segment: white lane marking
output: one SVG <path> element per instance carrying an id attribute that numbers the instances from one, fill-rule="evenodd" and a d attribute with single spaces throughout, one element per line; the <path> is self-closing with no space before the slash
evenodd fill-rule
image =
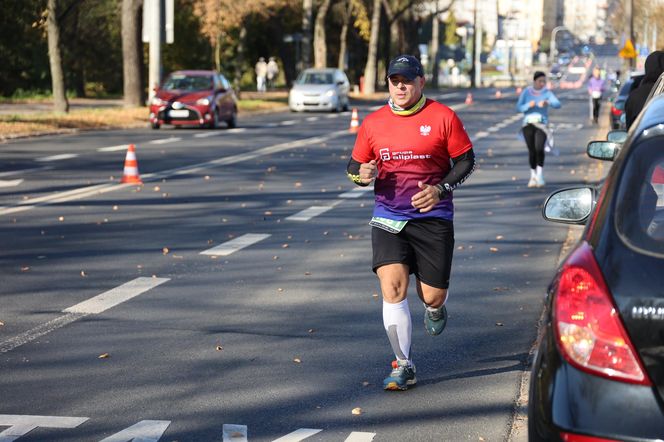
<path id="1" fill-rule="evenodd" d="M 334 208 L 340 201 L 328 206 L 312 206 L 297 213 L 286 218 L 286 220 L 293 221 L 308 221 L 312 218 L 320 215 Z"/>
<path id="2" fill-rule="evenodd" d="M 476 139 L 480 139 L 488 136 L 489 134 L 490 133 L 483 131 L 481 131 L 477 133 L 474 138 Z"/>
<path id="3" fill-rule="evenodd" d="M 50 170 L 54 168 L 50 166 L 40 166 L 42 167 L 38 167 L 12 171 L 0 172 L 0 177 L 7 177 L 15 175 L 23 174 L 29 172 L 33 172 L 45 170 Z"/>
<path id="4" fill-rule="evenodd" d="M 90 418 L 84 417 L 62 417 L 50 416 L 28 415 L 12 415 L 0 414 L 0 427 L 5 426 L 10 426 L 0 433 L 0 442 L 11 442 L 39 427 L 58 428 L 75 428 Z"/>
<path id="5" fill-rule="evenodd" d="M 329 114 L 331 115 L 327 115 L 326 118 L 329 119 L 337 118 L 337 117 L 341 115 L 338 114 Z"/>
<path id="6" fill-rule="evenodd" d="M 244 128 L 231 128 L 233 129 L 228 129 L 227 132 L 232 133 L 239 133 L 244 132 L 248 129 Z"/>
<path id="7" fill-rule="evenodd" d="M 62 311 L 66 313 L 91 314 L 98 314 L 119 304 L 135 297 L 149 290 L 170 280 L 169 278 L 161 278 L 139 277 L 122 285 L 66 309 Z"/>
<path id="8" fill-rule="evenodd" d="M 266 124 L 266 127 L 273 128 L 271 127 L 276 127 L 280 124 L 276 123 L 270 123 Z"/>
<path id="9" fill-rule="evenodd" d="M 44 157 L 36 159 L 36 161 L 42 162 L 46 162 L 62 160 L 67 159 L 74 158 L 78 156 L 78 154 L 58 154 L 60 155 L 56 155 Z"/>
<path id="10" fill-rule="evenodd" d="M 158 442 L 161 437 L 172 421 L 147 420 L 143 420 L 130 427 L 119 432 L 104 439 L 99 442 Z"/>
<path id="11" fill-rule="evenodd" d="M 220 135 L 221 133 L 222 132 L 213 131 L 215 132 L 212 131 L 204 133 L 199 133 L 194 135 L 194 138 L 205 138 L 213 136 Z"/>
<path id="12" fill-rule="evenodd" d="M 301 441 L 322 431 L 321 429 L 312 429 L 302 428 L 295 431 L 284 436 L 274 440 L 273 442 L 297 442 Z"/>
<path id="13" fill-rule="evenodd" d="M 206 162 L 144 175 L 140 178 L 145 182 L 159 180 L 173 176 L 190 173 L 194 170 L 201 170 L 223 165 L 228 165 L 304 146 L 311 144 L 322 143 L 341 136 L 348 135 L 348 130 L 339 130 L 325 135 L 302 139 L 269 146 L 247 153 L 220 158 Z M 0 206 L 0 216 L 30 210 L 40 206 L 80 199 L 90 196 L 102 194 L 131 186 L 134 184 L 100 184 L 25 200 L 10 206 Z"/>
<path id="14" fill-rule="evenodd" d="M 458 96 L 461 94 L 458 92 L 455 92 L 451 93 L 443 94 L 435 96 L 435 99 L 438 100 L 449 98 L 453 98 Z"/>
<path id="15" fill-rule="evenodd" d="M 249 233 L 209 249 L 199 253 L 201 254 L 219 256 L 227 256 L 237 251 L 261 241 L 271 236 L 270 234 L 259 234 Z"/>
<path id="16" fill-rule="evenodd" d="M 318 117 L 308 117 L 307 116 L 306 121 L 313 122 L 318 120 L 320 118 Z"/>
<path id="17" fill-rule="evenodd" d="M 32 341 L 53 331 L 63 327 L 89 314 L 93 314 L 101 312 L 118 304 L 134 297 L 169 280 L 168 278 L 149 278 L 141 277 L 123 285 L 64 310 L 65 315 L 56 318 L 46 323 L 37 326 L 13 338 L 0 342 L 0 354 L 5 353 Z"/>
<path id="18" fill-rule="evenodd" d="M 363 432 L 352 432 L 345 440 L 344 442 L 369 442 L 373 441 L 373 440 L 376 435 L 376 433 Z"/>
<path id="19" fill-rule="evenodd" d="M 42 324 L 15 337 L 0 343 L 0 354 L 8 352 L 20 346 L 30 342 L 53 331 L 71 323 L 86 315 L 74 314 L 67 314 L 54 319 L 46 323 Z"/>
<path id="20" fill-rule="evenodd" d="M 223 442 L 248 442 L 247 425 L 225 424 L 222 426 Z"/>
<path id="21" fill-rule="evenodd" d="M 296 124 L 297 121 L 293 120 L 282 121 L 281 124 L 283 126 L 290 126 Z"/>
<path id="22" fill-rule="evenodd" d="M 359 198 L 359 197 L 364 195 L 368 192 L 374 190 L 373 186 L 368 186 L 366 187 L 358 187 L 351 190 L 343 193 L 339 195 L 339 197 L 344 198 Z"/>
<path id="23" fill-rule="evenodd" d="M 23 179 L 18 179 L 14 180 L 0 180 L 0 187 L 13 187 L 17 186 L 23 182 L 25 180 Z"/>
<path id="24" fill-rule="evenodd" d="M 153 140 L 148 142 L 150 144 L 156 144 L 158 145 L 170 143 L 180 141 L 183 139 L 179 137 L 171 137 L 169 138 Z"/>
<path id="25" fill-rule="evenodd" d="M 116 151 L 127 150 L 129 146 L 128 144 L 121 144 L 123 145 L 119 145 L 103 147 L 97 149 L 98 152 L 111 152 Z"/>
<path id="26" fill-rule="evenodd" d="M 500 128 L 496 126 L 493 126 L 487 129 L 487 131 L 491 133 L 496 132 L 499 130 L 500 130 Z"/>
<path id="27" fill-rule="evenodd" d="M 455 111 L 458 111 L 465 108 L 469 106 L 468 104 L 462 103 L 458 103 L 460 104 L 456 104 L 448 106 L 449 107 Z"/>

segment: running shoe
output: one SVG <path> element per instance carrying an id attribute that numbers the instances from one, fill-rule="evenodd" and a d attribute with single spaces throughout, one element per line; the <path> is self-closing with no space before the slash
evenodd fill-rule
<path id="1" fill-rule="evenodd" d="M 527 187 L 532 188 L 537 186 L 537 181 L 535 176 L 531 177 L 528 183 Z"/>
<path id="2" fill-rule="evenodd" d="M 431 310 L 425 306 L 424 323 L 427 333 L 433 336 L 439 335 L 444 329 L 446 325 L 448 316 L 447 311 L 444 304 L 442 307 L 436 310 Z"/>
<path id="3" fill-rule="evenodd" d="M 536 178 L 536 187 L 541 187 L 545 186 L 546 183 L 542 175 L 538 175 Z"/>
<path id="4" fill-rule="evenodd" d="M 410 364 L 405 360 L 398 361 L 396 360 L 392 362 L 392 370 L 389 376 L 383 380 L 384 390 L 407 390 L 411 386 L 416 385 L 416 369 L 414 364 Z"/>

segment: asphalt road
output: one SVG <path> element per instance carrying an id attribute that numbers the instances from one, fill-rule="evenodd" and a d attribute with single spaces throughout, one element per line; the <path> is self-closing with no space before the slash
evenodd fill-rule
<path id="1" fill-rule="evenodd" d="M 423 310 L 413 290 L 409 297 L 413 316 L 413 351 L 419 384 L 406 392 L 384 392 L 380 386 L 393 356 L 383 329 L 378 284 L 370 269 L 370 236 L 371 192 L 357 190 L 344 176 L 355 135 L 348 132 L 350 114 L 302 114 L 280 113 L 240 118 L 237 130 L 127 130 L 19 140 L 1 146 L 0 191 L 0 441 L 242 441 L 408 441 L 515 440 L 526 432 L 515 418 L 521 386 L 537 330 L 545 289 L 553 274 L 568 228 L 544 222 L 539 212 L 544 199 L 553 189 L 593 179 L 599 163 L 585 156 L 585 143 L 600 131 L 587 120 L 587 103 L 584 91 L 561 91 L 564 108 L 552 113 L 559 155 L 548 155 L 545 170 L 548 185 L 541 189 L 526 189 L 528 173 L 526 146 L 517 136 L 521 118 L 514 111 L 515 91 L 503 91 L 501 99 L 488 89 L 475 93 L 473 105 L 465 105 L 466 91 L 440 94 L 439 99 L 457 110 L 475 144 L 480 167 L 456 193 L 456 248 L 448 306 L 449 322 L 443 335 L 431 339 L 421 326 Z M 128 144 L 135 144 L 143 186 L 119 184 Z M 359 108 L 361 120 L 371 109 L 365 104 Z"/>

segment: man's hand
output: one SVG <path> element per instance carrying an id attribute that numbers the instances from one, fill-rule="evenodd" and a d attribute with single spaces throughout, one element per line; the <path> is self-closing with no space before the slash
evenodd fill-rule
<path id="1" fill-rule="evenodd" d="M 368 163 L 362 163 L 359 170 L 360 180 L 363 184 L 370 184 L 375 178 L 377 174 L 376 160 L 372 160 Z"/>
<path id="2" fill-rule="evenodd" d="M 439 190 L 434 186 L 428 185 L 419 180 L 418 187 L 422 190 L 415 194 L 411 199 L 411 203 L 415 208 L 419 209 L 420 213 L 425 213 L 433 209 L 433 208 L 440 200 Z"/>

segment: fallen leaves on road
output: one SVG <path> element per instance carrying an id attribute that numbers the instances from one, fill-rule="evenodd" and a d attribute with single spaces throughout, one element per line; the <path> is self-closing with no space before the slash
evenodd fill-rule
<path id="1" fill-rule="evenodd" d="M 497 323 L 494 325 L 499 326 L 501 327 L 504 326 L 504 323 L 500 322 L 495 322 Z"/>
<path id="2" fill-rule="evenodd" d="M 352 414 L 355 415 L 360 415 L 364 412 L 363 411 L 360 407 L 357 407 L 352 409 Z"/>
<path id="3" fill-rule="evenodd" d="M 495 247 L 490 247 L 490 249 L 489 250 L 494 253 L 499 251 L 499 249 Z"/>
<path id="4" fill-rule="evenodd" d="M 216 345 L 215 349 L 217 350 L 215 351 L 221 351 L 223 350 L 223 346 L 221 345 Z"/>
<path id="5" fill-rule="evenodd" d="M 162 250 L 163 255 L 167 255 L 169 253 L 169 249 L 167 247 L 163 247 Z"/>
<path id="6" fill-rule="evenodd" d="M 58 221 L 62 222 L 63 220 L 64 222 L 64 216 L 60 216 L 59 218 L 58 216 Z"/>
<path id="7" fill-rule="evenodd" d="M 26 272 L 30 270 L 30 267 L 28 266 L 22 266 L 20 270 L 23 272 Z"/>
<path id="8" fill-rule="evenodd" d="M 81 270 L 80 274 L 82 278 L 83 277 L 86 277 L 87 275 L 85 271 Z"/>
<path id="9" fill-rule="evenodd" d="M 4 326 L 5 325 L 4 322 L 0 321 L 0 326 Z"/>
<path id="10" fill-rule="evenodd" d="M 98 356 L 98 359 L 106 359 L 110 357 L 110 354 L 108 353 L 103 353 Z"/>
<path id="11" fill-rule="evenodd" d="M 301 359 L 296 357 L 296 358 L 293 359 L 293 362 L 299 364 L 302 362 Z"/>

